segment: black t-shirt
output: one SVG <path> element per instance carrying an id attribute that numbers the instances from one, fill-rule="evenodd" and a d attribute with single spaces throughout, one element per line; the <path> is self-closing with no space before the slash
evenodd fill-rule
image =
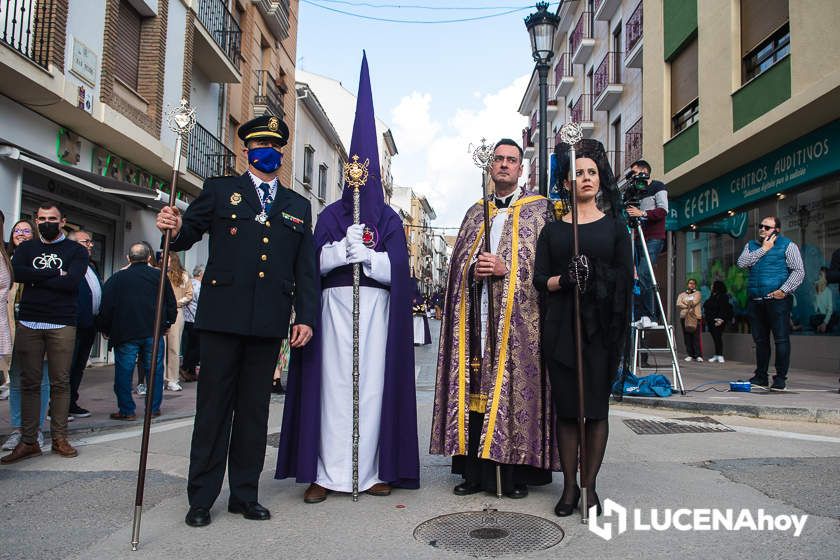
<path id="1" fill-rule="evenodd" d="M 17 246 L 12 258 L 15 280 L 24 286 L 20 300 L 19 321 L 42 322 L 62 325 L 75 326 L 79 284 L 84 279 L 89 259 L 88 252 L 78 243 L 66 238 L 56 243 L 44 243 L 38 237 Z M 62 277 L 61 270 L 66 273 Z"/>

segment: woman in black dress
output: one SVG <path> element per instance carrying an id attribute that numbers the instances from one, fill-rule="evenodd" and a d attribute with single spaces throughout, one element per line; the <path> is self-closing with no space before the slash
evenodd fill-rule
<path id="1" fill-rule="evenodd" d="M 557 434 L 564 479 L 563 493 L 555 508 L 557 516 L 569 516 L 578 504 L 581 489 L 576 482 L 579 443 L 577 382 L 574 337 L 574 286 L 579 283 L 581 288 L 581 313 L 584 371 L 584 406 L 586 449 L 586 479 L 580 483 L 591 491 L 589 502 L 601 511 L 600 500 L 595 492 L 597 475 L 604 457 L 608 433 L 608 400 L 623 351 L 629 327 L 633 271 L 631 240 L 612 171 L 602 144 L 593 140 L 583 140 L 577 145 L 576 166 L 580 254 L 586 256 L 573 263 L 573 252 L 571 214 L 545 226 L 538 240 L 533 284 L 546 296 L 546 311 L 542 335 L 543 355 L 548 369 L 557 419 Z"/>

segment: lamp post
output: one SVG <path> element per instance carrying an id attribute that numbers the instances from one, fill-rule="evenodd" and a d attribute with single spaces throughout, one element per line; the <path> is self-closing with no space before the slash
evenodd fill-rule
<path id="1" fill-rule="evenodd" d="M 548 11 L 549 2 L 536 2 L 537 11 L 525 18 L 525 24 L 530 36 L 533 58 L 536 63 L 539 79 L 539 194 L 547 196 L 548 147 L 547 130 L 547 100 L 548 96 L 547 87 L 547 80 L 550 67 L 550 62 L 554 54 L 554 36 L 559 23 L 557 15 Z"/>

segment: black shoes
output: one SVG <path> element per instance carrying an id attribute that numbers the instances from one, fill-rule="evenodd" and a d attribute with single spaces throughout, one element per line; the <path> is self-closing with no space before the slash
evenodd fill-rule
<path id="1" fill-rule="evenodd" d="M 786 386 L 786 381 L 777 377 L 775 377 L 773 382 L 770 388 L 772 390 L 785 390 Z"/>
<path id="2" fill-rule="evenodd" d="M 601 516 L 603 512 L 601 503 L 599 498 L 597 494 L 593 491 L 589 493 L 589 502 L 587 505 L 590 510 L 590 514 L 593 506 L 596 508 L 596 517 Z"/>
<path id="3" fill-rule="evenodd" d="M 474 494 L 482 491 L 482 487 L 479 485 L 473 485 L 463 482 L 455 487 L 453 490 L 454 495 L 463 496 Z"/>
<path id="4" fill-rule="evenodd" d="M 69 407 L 69 414 L 77 418 L 82 418 L 91 417 L 91 412 L 77 405 L 74 405 Z"/>
<path id="5" fill-rule="evenodd" d="M 580 499 L 581 493 L 579 487 L 575 487 L 575 494 L 572 503 L 565 503 L 561 500 L 557 502 L 554 511 L 557 516 L 562 517 L 570 516 L 578 506 Z"/>
<path id="6" fill-rule="evenodd" d="M 755 375 L 749 379 L 749 383 L 753 385 L 764 387 L 766 388 L 769 385 L 768 378 L 757 375 Z"/>
<path id="7" fill-rule="evenodd" d="M 192 527 L 201 527 L 209 525 L 211 522 L 211 517 L 209 509 L 203 507 L 191 506 L 185 518 L 185 523 Z"/>
<path id="8" fill-rule="evenodd" d="M 228 508 L 228 512 L 236 514 L 242 514 L 244 518 L 251 520 L 267 520 L 271 518 L 270 511 L 258 503 L 257 501 L 245 503 L 237 502 L 229 503 Z"/>
<path id="9" fill-rule="evenodd" d="M 513 490 L 506 494 L 507 497 L 513 499 L 520 499 L 524 498 L 528 496 L 528 489 L 526 485 L 515 485 Z"/>

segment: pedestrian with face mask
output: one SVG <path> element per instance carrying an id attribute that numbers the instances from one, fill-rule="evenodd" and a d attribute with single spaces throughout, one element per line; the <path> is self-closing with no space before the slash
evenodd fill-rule
<path id="1" fill-rule="evenodd" d="M 41 397 L 40 391 L 43 359 L 49 355 L 50 395 L 52 452 L 65 457 L 76 457 L 78 453 L 67 440 L 67 421 L 70 402 L 70 372 L 75 344 L 77 305 L 79 284 L 84 278 L 89 259 L 88 252 L 79 244 L 67 238 L 62 230 L 67 220 L 55 202 L 45 202 L 38 208 L 35 219 L 39 236 L 23 243 L 16 250 L 12 260 L 14 277 L 26 286 L 21 297 L 13 356 L 21 371 L 22 411 L 22 439 L 10 454 L 0 459 L 0 463 L 7 464 L 42 454 L 37 440 L 38 422 Z"/>

